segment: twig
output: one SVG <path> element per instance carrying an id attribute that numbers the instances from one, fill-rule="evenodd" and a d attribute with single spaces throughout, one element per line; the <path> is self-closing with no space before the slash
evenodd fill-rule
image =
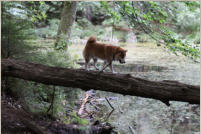
<path id="1" fill-rule="evenodd" d="M 160 41 L 147 31 L 146 30 L 142 25 L 142 23 L 140 23 L 136 13 L 134 12 L 134 15 L 132 12 L 132 16 L 138 20 L 137 22 L 141 29 L 150 36 L 150 37 L 159 42 L 162 44 L 166 45 L 166 44 Z M 135 11 L 134 7 L 134 3 L 132 0 L 132 7 L 134 11 Z M 150 29 L 147 27 L 146 28 L 150 30 L 148 31 L 151 31 L 153 33 L 151 30 L 152 29 Z"/>
<path id="2" fill-rule="evenodd" d="M 101 109 L 101 108 L 95 105 L 91 102 L 88 103 L 93 106 L 93 108 L 94 106 L 96 110 L 100 111 Z"/>
<path id="3" fill-rule="evenodd" d="M 120 113 L 123 113 L 122 109 L 118 106 Z"/>
<path id="4" fill-rule="evenodd" d="M 133 126 L 129 126 L 129 128 L 132 134 L 138 134 L 134 132 L 136 131 L 131 127 Z"/>
<path id="5" fill-rule="evenodd" d="M 53 110 L 53 106 L 55 94 L 55 86 L 53 86 L 53 92 L 52 97 L 51 104 L 48 109 L 47 112 L 48 113 L 52 107 Z"/>
<path id="6" fill-rule="evenodd" d="M 105 120 L 108 120 L 111 115 L 115 109 L 114 108 L 111 104 L 107 98 L 106 96 L 105 98 L 109 105 L 112 109 L 112 110 L 108 115 Z"/>
<path id="7" fill-rule="evenodd" d="M 105 98 L 106 100 L 112 109 L 114 109 L 114 108 L 111 104 L 107 98 L 106 96 Z"/>

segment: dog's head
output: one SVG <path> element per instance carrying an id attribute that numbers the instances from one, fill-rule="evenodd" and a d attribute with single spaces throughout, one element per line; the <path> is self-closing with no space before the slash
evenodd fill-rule
<path id="1" fill-rule="evenodd" d="M 117 52 L 117 53 L 114 58 L 116 59 L 114 60 L 118 60 L 121 64 L 125 63 L 125 59 L 127 50 L 121 49 L 120 48 Z"/>

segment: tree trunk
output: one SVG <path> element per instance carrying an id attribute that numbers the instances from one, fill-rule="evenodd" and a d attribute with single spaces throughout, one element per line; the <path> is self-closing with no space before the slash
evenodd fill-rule
<path id="1" fill-rule="evenodd" d="M 137 96 L 156 99 L 168 104 L 169 101 L 179 101 L 188 102 L 192 104 L 200 104 L 200 86 L 189 85 L 175 81 L 166 81 L 168 80 L 160 81 L 151 81 L 143 79 L 130 76 L 130 74 L 122 74 L 100 73 L 97 71 L 86 71 L 82 69 L 71 69 L 56 67 L 52 67 L 44 65 L 25 62 L 15 60 L 7 59 L 2 59 L 2 76 L 9 76 L 23 79 L 37 82 L 50 85 L 54 85 L 80 88 L 87 91 L 87 90 L 92 89 L 118 93 L 125 95 Z"/>
<path id="2" fill-rule="evenodd" d="M 67 45 L 65 46 L 67 47 L 70 37 L 71 33 L 71 31 L 75 18 L 77 6 L 77 2 L 76 1 L 72 1 L 70 2 L 66 1 L 65 0 L 64 5 L 61 15 L 61 18 L 57 34 L 57 36 L 55 44 L 55 48 L 57 48 L 58 45 L 62 44 L 62 46 L 63 46 Z"/>

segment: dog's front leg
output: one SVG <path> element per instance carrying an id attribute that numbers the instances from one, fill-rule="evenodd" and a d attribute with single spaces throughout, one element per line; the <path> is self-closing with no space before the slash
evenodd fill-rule
<path id="1" fill-rule="evenodd" d="M 89 61 L 85 61 L 85 70 L 89 71 L 88 64 L 89 66 Z"/>
<path id="2" fill-rule="evenodd" d="M 89 71 L 88 67 L 88 63 L 85 63 L 85 70 Z"/>
<path id="3" fill-rule="evenodd" d="M 112 62 L 109 66 L 113 74 L 114 74 L 118 73 L 113 70 L 113 67 Z"/>

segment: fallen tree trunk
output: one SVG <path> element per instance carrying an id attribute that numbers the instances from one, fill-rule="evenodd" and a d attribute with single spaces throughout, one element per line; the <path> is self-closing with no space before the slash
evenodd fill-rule
<path id="1" fill-rule="evenodd" d="M 169 105 L 169 101 L 179 101 L 188 102 L 192 104 L 200 104 L 200 86 L 189 85 L 175 81 L 151 81 L 139 78 L 132 77 L 128 74 L 122 74 L 100 73 L 97 71 L 86 71 L 82 69 L 71 69 L 56 67 L 52 67 L 44 65 L 13 60 L 9 59 L 2 59 L 2 76 L 9 76 L 18 78 L 37 82 L 50 85 L 55 85 L 69 87 L 73 87 L 80 88 L 87 91 L 87 90 L 92 89 L 106 91 L 123 94 L 124 95 L 138 96 L 147 98 L 151 98 L 159 100 Z"/>

